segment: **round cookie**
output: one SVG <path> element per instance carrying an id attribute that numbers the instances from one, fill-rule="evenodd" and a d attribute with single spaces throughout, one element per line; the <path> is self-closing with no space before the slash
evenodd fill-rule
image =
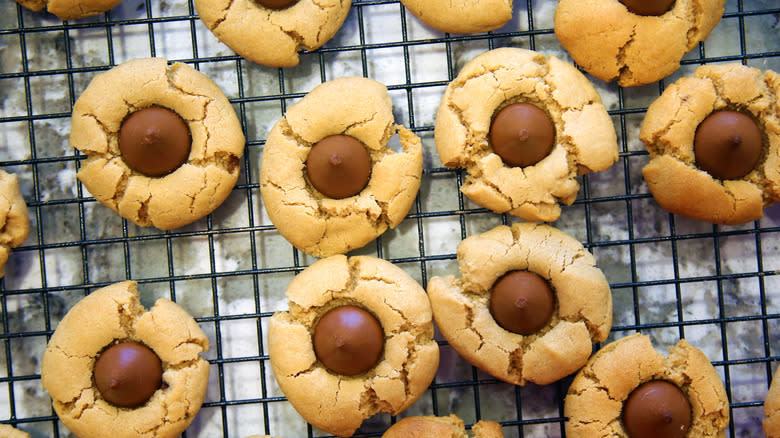
<path id="1" fill-rule="evenodd" d="M 729 422 L 729 404 L 724 387 L 715 369 L 703 353 L 682 339 L 671 348 L 667 358 L 655 351 L 647 335 L 634 334 L 608 344 L 601 348 L 580 371 L 572 382 L 565 399 L 564 414 L 569 420 L 566 424 L 566 436 L 574 438 L 593 438 L 607 436 L 627 436 L 622 419 L 624 403 L 634 390 L 644 383 L 655 381 L 664 381 L 675 385 L 686 395 L 691 407 L 692 421 L 688 436 L 705 437 L 725 437 L 724 431 Z"/>
<path id="2" fill-rule="evenodd" d="M 0 424 L 0 437 L 7 438 L 30 438 L 30 435 L 27 433 L 17 429 L 9 425 L 5 424 Z"/>
<path id="3" fill-rule="evenodd" d="M 592 351 L 592 343 L 605 340 L 611 328 L 612 306 L 610 288 L 603 274 L 595 265 L 595 259 L 578 241 L 551 226 L 531 223 L 515 223 L 512 227 L 500 226 L 484 233 L 466 238 L 458 245 L 457 256 L 462 278 L 451 276 L 430 278 L 428 292 L 438 328 L 454 349 L 471 363 L 501 380 L 523 386 L 528 380 L 537 384 L 548 384 L 575 372 L 586 363 Z M 525 336 L 505 329 L 496 320 L 490 310 L 491 290 L 498 279 L 508 272 L 531 271 L 546 280 L 554 291 L 555 307 L 550 319 L 540 330 Z"/>
<path id="4" fill-rule="evenodd" d="M 45 7 L 49 13 L 53 14 L 62 20 L 73 20 L 99 14 L 105 12 L 121 3 L 121 0 L 13 0 L 26 8 L 35 11 L 40 11 Z"/>
<path id="5" fill-rule="evenodd" d="M 763 421 L 763 429 L 767 438 L 780 438 L 780 372 L 776 371 L 773 378 L 767 395 L 764 404 L 764 413 L 765 417 Z"/>
<path id="6" fill-rule="evenodd" d="M 402 221 L 412 206 L 419 188 L 422 171 L 422 147 L 420 139 L 411 131 L 394 123 L 391 100 L 384 85 L 374 80 L 356 77 L 348 77 L 326 82 L 316 87 L 297 103 L 273 126 L 264 147 L 260 172 L 260 187 L 263 203 L 270 219 L 284 237 L 301 251 L 320 258 L 343 253 L 363 246 Z M 326 196 L 314 188 L 307 175 L 307 159 L 315 144 L 333 135 L 344 135 L 359 140 L 368 151 L 371 162 L 370 179 L 366 187 L 356 195 L 340 199 L 334 199 Z M 399 136 L 402 150 L 397 152 L 388 147 L 388 141 L 396 132 Z"/>
<path id="7" fill-rule="evenodd" d="M 5 276 L 5 266 L 12 249 L 19 246 L 26 240 L 30 229 L 29 213 L 25 202 L 22 196 L 16 175 L 0 170 L 0 277 Z"/>
<path id="8" fill-rule="evenodd" d="M 484 32 L 500 28 L 512 18 L 513 7 L 512 0 L 417 0 L 401 0 L 404 6 L 421 21 L 427 25 L 444 32 L 453 33 L 471 33 Z"/>
<path id="9" fill-rule="evenodd" d="M 221 41 L 241 56 L 257 63 L 274 67 L 289 67 L 297 65 L 299 61 L 298 51 L 302 49 L 310 51 L 319 48 L 333 37 L 345 20 L 351 6 L 351 0 L 300 0 L 285 8 L 279 9 L 264 6 L 263 3 L 273 6 L 280 2 L 252 0 L 195 0 L 194 4 L 201 19 L 209 30 Z"/>
<path id="10" fill-rule="evenodd" d="M 447 87 L 438 111 L 435 128 L 436 147 L 442 163 L 449 168 L 464 167 L 469 173 L 461 189 L 472 201 L 497 213 L 507 213 L 534 221 L 555 221 L 561 213 L 559 202 L 569 205 L 574 203 L 579 187 L 576 176 L 609 168 L 617 159 L 618 153 L 616 136 L 612 122 L 598 94 L 588 80 L 570 64 L 536 52 L 515 48 L 500 48 L 485 53 L 470 61 Z M 489 139 L 492 119 L 499 110 L 513 103 L 529 103 L 541 108 L 553 122 L 556 133 L 551 153 L 535 164 L 524 167 L 509 166 L 492 149 Z"/>
<path id="11" fill-rule="evenodd" d="M 461 419 L 453 414 L 446 417 L 426 416 L 407 417 L 392 425 L 381 437 L 385 438 L 433 437 L 440 438 L 468 438 L 468 434 Z M 492 421 L 480 421 L 473 425 L 472 430 L 474 438 L 503 438 L 504 436 L 500 424 Z"/>
<path id="12" fill-rule="evenodd" d="M 116 438 L 147 437 L 161 438 L 178 436 L 188 427 L 199 410 L 205 396 L 208 382 L 209 363 L 200 356 L 209 348 L 206 336 L 192 317 L 176 304 L 166 299 L 160 299 L 147 311 L 141 304 L 135 281 L 124 281 L 96 290 L 76 304 L 61 321 L 52 336 L 43 357 L 41 367 L 41 384 L 53 399 L 53 407 L 61 421 L 75 434 L 82 438 L 111 436 Z M 151 349 L 162 362 L 162 384 L 143 405 L 133 408 L 117 407 L 104 399 L 94 382 L 93 369 L 101 354 L 117 341 L 134 341 Z"/>
<path id="13" fill-rule="evenodd" d="M 733 225 L 759 219 L 763 216 L 763 208 L 780 200 L 780 106 L 777 99 L 780 94 L 780 75 L 770 70 L 765 72 L 736 63 L 700 66 L 691 77 L 684 77 L 667 87 L 663 94 L 650 105 L 641 127 L 640 136 L 652 159 L 642 170 L 649 189 L 660 206 L 672 213 L 712 223 Z M 723 180 L 715 177 L 698 167 L 694 141 L 700 124 L 712 114 L 723 110 L 733 110 L 751 117 L 761 131 L 763 143 L 758 164 L 741 178 Z"/>
<path id="14" fill-rule="evenodd" d="M 237 181 L 245 142 L 241 126 L 229 101 L 208 77 L 185 64 L 177 63 L 170 65 L 163 58 L 143 58 L 129 61 L 95 77 L 76 102 L 73 109 L 70 145 L 88 156 L 77 175 L 80 181 L 97 200 L 139 226 L 154 226 L 162 230 L 169 230 L 187 225 L 212 212 L 226 199 Z M 148 176 L 130 167 L 123 157 L 120 148 L 120 134 L 127 116 L 154 107 L 166 108 L 177 114 L 188 126 L 191 138 L 191 148 L 186 162 L 164 176 Z"/>
<path id="15" fill-rule="evenodd" d="M 577 63 L 589 73 L 605 81 L 617 80 L 621 86 L 635 86 L 654 82 L 668 76 L 679 68 L 682 57 L 700 42 L 705 40 L 720 20 L 724 10 L 725 0 L 676 0 L 668 11 L 659 16 L 638 14 L 630 11 L 625 2 L 632 8 L 648 6 L 651 2 L 608 0 L 560 0 L 554 14 L 554 31 L 559 41 Z"/>
<path id="16" fill-rule="evenodd" d="M 292 405 L 305 420 L 324 431 L 339 436 L 351 436 L 365 419 L 381 411 L 397 415 L 417 400 L 427 389 L 437 370 L 439 359 L 438 345 L 433 339 L 433 324 L 429 300 L 423 288 L 401 269 L 384 260 L 365 256 L 350 257 L 336 255 L 316 262 L 304 270 L 291 281 L 287 289 L 290 311 L 277 313 L 271 319 L 269 325 L 269 355 L 276 381 Z M 383 352 L 376 364 L 361 374 L 347 376 L 335 373 L 324 366 L 315 353 L 313 334 L 322 314 L 345 305 L 353 305 L 368 311 L 379 321 L 384 333 Z"/>

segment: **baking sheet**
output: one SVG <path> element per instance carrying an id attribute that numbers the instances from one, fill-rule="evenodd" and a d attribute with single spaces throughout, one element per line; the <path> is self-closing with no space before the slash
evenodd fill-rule
<path id="1" fill-rule="evenodd" d="M 516 1 L 514 18 L 502 29 L 488 34 L 448 35 L 423 26 L 395 0 L 355 1 L 345 25 L 322 50 L 302 56 L 300 66 L 282 70 L 261 66 L 239 58 L 205 29 L 188 0 L 127 0 L 107 14 L 65 24 L 52 15 L 30 12 L 7 0 L 0 0 L 0 168 L 18 174 L 34 227 L 25 245 L 13 252 L 0 287 L 2 315 L 0 362 L 0 421 L 15 425 L 37 437 L 72 436 L 54 416 L 48 395 L 40 388 L 40 359 L 47 340 L 66 311 L 90 290 L 116 281 L 137 279 L 146 306 L 159 297 L 171 297 L 195 316 L 210 339 L 211 384 L 203 407 L 185 436 L 192 437 L 242 437 L 263 432 L 288 438 L 328 436 L 307 425 L 284 398 L 273 378 L 265 347 L 268 316 L 287 307 L 283 292 L 291 277 L 315 260 L 295 250 L 274 229 L 259 198 L 259 167 L 265 137 L 286 108 L 324 80 L 351 75 L 371 77 L 388 85 L 397 121 L 415 130 L 424 143 L 424 173 L 419 196 L 406 221 L 356 253 L 390 259 L 424 285 L 433 275 L 456 274 L 455 247 L 462 238 L 518 219 L 485 211 L 458 193 L 464 174 L 441 166 L 433 141 L 434 116 L 446 85 L 468 61 L 486 50 L 505 46 L 529 48 L 570 60 L 552 32 L 555 0 Z M 764 395 L 780 355 L 780 207 L 768 208 L 764 220 L 735 227 L 719 227 L 667 214 L 650 197 L 640 169 L 649 160 L 637 135 L 646 108 L 674 79 L 690 74 L 701 63 L 736 61 L 758 68 L 780 71 L 780 10 L 774 0 L 728 1 L 724 18 L 704 43 L 687 55 L 680 70 L 662 82 L 625 90 L 591 77 L 611 115 L 619 138 L 620 160 L 607 171 L 581 178 L 580 198 L 554 224 L 590 248 L 612 286 L 614 305 L 612 341 L 638 331 L 649 334 L 658 350 L 664 351 L 682 337 L 705 352 L 723 378 L 732 404 L 728 437 L 760 437 Z M 75 175 L 83 157 L 68 146 L 69 116 L 73 104 L 94 75 L 131 58 L 155 55 L 193 65 L 211 77 L 232 101 L 246 131 L 247 147 L 238 184 L 226 202 L 210 216 L 172 233 L 136 227 L 99 204 L 78 184 Z M 468 425 L 482 418 L 502 422 L 506 437 L 555 437 L 564 436 L 563 398 L 571 378 L 550 385 L 517 387 L 503 383 L 470 366 L 442 340 L 440 369 L 428 392 L 401 416 L 457 413 Z M 395 419 L 382 413 L 365 422 L 358 435 L 379 436 Z"/>

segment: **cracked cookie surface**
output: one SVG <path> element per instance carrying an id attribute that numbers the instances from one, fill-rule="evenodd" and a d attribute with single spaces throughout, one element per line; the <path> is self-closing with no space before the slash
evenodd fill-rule
<path id="1" fill-rule="evenodd" d="M 404 6 L 421 21 L 427 25 L 444 32 L 457 33 L 469 33 L 484 32 L 500 28 L 512 18 L 513 6 L 511 0 L 401 0 Z"/>
<path id="2" fill-rule="evenodd" d="M 228 197 L 238 178 L 245 141 L 240 123 L 230 103 L 217 86 L 205 75 L 184 64 L 178 63 L 169 66 L 163 58 L 143 58 L 129 61 L 95 77 L 74 105 L 70 141 L 72 146 L 88 156 L 77 175 L 80 181 L 97 200 L 126 219 L 140 226 L 154 226 L 162 230 L 174 229 L 191 223 L 212 212 Z M 174 171 L 162 177 L 149 177 L 131 169 L 123 159 L 119 147 L 119 130 L 126 117 L 134 112 L 152 106 L 159 106 L 172 110 L 185 121 L 191 134 L 192 144 L 187 161 Z"/>
<path id="3" fill-rule="evenodd" d="M 697 68 L 692 77 L 683 77 L 668 87 L 660 97 L 649 106 L 640 131 L 640 137 L 652 159 L 642 170 L 650 191 L 661 207 L 673 213 L 695 219 L 718 224 L 740 224 L 763 217 L 763 208 L 780 200 L 780 106 L 778 99 L 780 92 L 780 75 L 770 70 L 765 72 L 736 63 L 702 66 Z M 760 127 L 763 137 L 761 157 L 757 165 L 742 178 L 731 180 L 718 179 L 697 167 L 694 152 L 694 139 L 698 125 L 712 113 L 721 110 L 734 110 L 749 114 Z"/>
<path id="4" fill-rule="evenodd" d="M 704 354 L 683 339 L 671 348 L 666 358 L 654 349 L 647 335 L 634 334 L 603 346 L 577 375 L 571 385 L 565 399 L 564 414 L 569 419 L 566 425 L 566 435 L 575 438 L 627 437 L 621 418 L 623 404 L 634 389 L 646 382 L 654 380 L 665 380 L 677 386 L 687 397 L 692 409 L 692 420 L 688 435 L 692 437 L 724 437 L 729 420 L 729 404 L 724 387 L 715 369 Z"/>
<path id="5" fill-rule="evenodd" d="M 382 436 L 382 438 L 436 437 L 439 438 L 468 438 L 469 436 L 465 429 L 463 421 L 453 413 L 446 417 L 426 416 L 421 416 L 407 417 L 394 424 Z M 474 438 L 503 438 L 504 436 L 500 424 L 492 421 L 480 421 L 473 425 L 472 430 Z"/>
<path id="6" fill-rule="evenodd" d="M 149 311 L 141 305 L 135 281 L 124 281 L 96 290 L 76 304 L 60 322 L 50 340 L 42 360 L 41 369 L 41 384 L 53 399 L 53 406 L 60 420 L 74 433 L 82 438 L 111 436 L 117 438 L 145 437 L 152 438 L 176 437 L 183 432 L 198 412 L 205 396 L 208 381 L 209 365 L 200 355 L 209 349 L 208 339 L 192 317 L 176 304 L 166 299 L 159 299 Z M 96 360 L 104 349 L 119 340 L 127 340 L 141 343 L 152 349 L 163 363 L 163 384 L 144 405 L 134 408 L 119 408 L 104 400 L 94 383 L 93 370 Z"/>
<path id="7" fill-rule="evenodd" d="M 324 431 L 340 436 L 351 436 L 365 419 L 379 412 L 388 412 L 395 416 L 410 406 L 426 391 L 438 368 L 439 348 L 433 337 L 433 324 L 429 300 L 421 286 L 401 269 L 384 260 L 365 256 L 350 257 L 336 255 L 316 262 L 304 270 L 291 281 L 286 291 L 291 311 L 276 313 L 269 322 L 269 355 L 275 378 L 292 405 L 305 420 Z M 377 364 L 364 373 L 349 377 L 331 372 L 318 360 L 313 347 L 312 337 L 316 321 L 327 311 L 345 304 L 361 307 L 373 314 L 379 321 L 385 336 L 384 349 Z"/>
<path id="8" fill-rule="evenodd" d="M 286 9 L 278 10 L 266 8 L 254 0 L 195 0 L 194 4 L 201 19 L 210 31 L 221 41 L 241 56 L 257 63 L 275 67 L 289 67 L 297 65 L 299 61 L 298 51 L 302 49 L 310 51 L 319 48 L 333 37 L 345 20 L 351 6 L 351 0 L 301 0 Z"/>
<path id="9" fill-rule="evenodd" d="M 13 0 L 25 7 L 34 11 L 39 11 L 46 7 L 48 12 L 53 14 L 62 20 L 72 20 L 87 17 L 105 12 L 121 3 L 121 0 Z"/>
<path id="10" fill-rule="evenodd" d="M 4 276 L 6 263 L 11 252 L 11 248 L 19 247 L 25 241 L 29 233 L 30 228 L 29 213 L 25 202 L 22 196 L 16 175 L 0 170 L 0 278 Z"/>
<path id="11" fill-rule="evenodd" d="M 780 438 L 780 371 L 776 370 L 764 403 L 764 413 L 765 417 L 763 421 L 763 429 L 767 438 Z"/>
<path id="12" fill-rule="evenodd" d="M 269 217 L 280 233 L 292 244 L 303 252 L 319 257 L 341 254 L 363 246 L 403 220 L 413 203 L 419 188 L 422 171 L 422 143 L 412 131 L 394 123 L 391 100 L 384 85 L 374 80 L 356 77 L 346 77 L 327 82 L 316 87 L 296 104 L 290 107 L 284 117 L 276 123 L 269 134 L 263 151 L 260 175 L 260 186 L 262 199 Z M 372 163 L 370 179 L 367 186 L 356 195 L 341 199 L 328 198 L 314 188 L 306 176 L 306 160 L 313 145 L 327 136 L 339 134 L 350 136 L 360 141 L 367 149 Z M 396 132 L 400 139 L 401 151 L 393 151 L 387 143 Z"/>
<path id="13" fill-rule="evenodd" d="M 464 167 L 469 173 L 461 189 L 472 201 L 497 213 L 507 213 L 534 221 L 556 221 L 561 212 L 559 202 L 569 205 L 574 203 L 579 187 L 576 176 L 606 169 L 617 160 L 618 153 L 616 136 L 612 122 L 597 92 L 586 78 L 570 64 L 536 52 L 514 48 L 501 48 L 484 53 L 468 63 L 446 89 L 436 117 L 435 134 L 436 147 L 442 163 L 449 168 Z M 488 135 L 494 114 L 508 104 L 520 102 L 531 103 L 543 109 L 550 117 L 555 127 L 555 139 L 551 153 L 534 165 L 523 167 L 507 166 L 491 148 Z"/>
<path id="14" fill-rule="evenodd" d="M 615 80 L 622 86 L 636 86 L 657 81 L 671 74 L 679 68 L 682 57 L 707 37 L 720 20 L 724 10 L 725 0 L 676 0 L 670 10 L 660 16 L 643 16 L 630 12 L 619 0 L 560 0 L 554 14 L 554 30 L 558 39 L 577 64 L 581 66 L 589 73 L 607 82 Z"/>
<path id="15" fill-rule="evenodd" d="M 454 349 L 471 363 L 501 380 L 521 386 L 529 381 L 539 384 L 548 384 L 575 372 L 587 362 L 592 350 L 592 343 L 605 340 L 611 328 L 612 318 L 612 304 L 610 288 L 604 275 L 595 265 L 595 259 L 579 242 L 566 234 L 548 225 L 528 223 L 515 223 L 512 227 L 500 226 L 481 234 L 469 237 L 458 244 L 457 255 L 461 278 L 450 276 L 430 278 L 428 292 L 438 328 Z M 544 327 L 531 335 L 525 336 L 505 330 L 494 319 L 489 308 L 491 290 L 495 282 L 506 273 L 514 270 L 531 271 L 548 281 L 555 294 L 555 305 L 552 317 Z"/>

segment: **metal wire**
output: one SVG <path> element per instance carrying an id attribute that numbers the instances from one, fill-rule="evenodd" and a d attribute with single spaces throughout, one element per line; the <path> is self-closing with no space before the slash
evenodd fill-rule
<path id="1" fill-rule="evenodd" d="M 249 107 L 259 103 L 276 103 L 283 114 L 288 104 L 306 93 L 288 89 L 289 70 L 278 69 L 278 92 L 256 95 L 248 93 L 246 74 L 252 63 L 234 55 L 202 54 L 198 19 L 191 1 L 185 15 L 155 16 L 153 0 L 142 0 L 145 18 L 116 18 L 111 11 L 95 19 L 66 22 L 35 22 L 33 13 L 15 6 L 16 24 L 0 29 L 0 39 L 19 39 L 21 69 L 0 65 L 0 82 L 22 81 L 26 113 L 0 117 L 0 132 L 16 123 L 27 124 L 29 158 L 13 159 L 0 148 L 0 167 L 12 172 L 29 174 L 33 186 L 26 198 L 34 223 L 33 238 L 13 253 L 34 255 L 39 262 L 40 285 L 15 289 L 6 287 L 7 279 L 0 283 L 5 375 L 0 382 L 8 387 L 8 413 L 0 413 L 1 422 L 20 427 L 50 430 L 51 437 L 68 435 L 52 411 L 41 415 L 25 415 L 19 401 L 21 385 L 40 381 L 40 374 L 14 369 L 20 359 L 13 343 L 47 341 L 56 326 L 54 294 L 83 294 L 124 278 L 91 279 L 97 262 L 91 254 L 97 247 L 121 246 L 125 279 L 136 279 L 143 285 L 161 285 L 174 301 L 182 281 L 201 280 L 209 284 L 213 313 L 196 318 L 201 325 L 214 327 L 211 363 L 216 393 L 202 407 L 219 413 L 223 437 L 236 436 L 228 419 L 247 406 L 263 419 L 264 429 L 256 433 L 274 433 L 272 406 L 286 401 L 268 388 L 270 373 L 263 326 L 274 309 L 263 308 L 261 280 L 266 276 L 298 273 L 311 261 L 290 246 L 288 263 L 266 268 L 260 259 L 259 239 L 275 234 L 274 226 L 257 221 L 259 190 L 256 159 L 266 139 L 248 133 Z M 74 150 L 57 156 L 41 155 L 36 122 L 69 119 L 70 109 L 47 112 L 33 107 L 34 96 L 43 91 L 34 84 L 41 78 L 65 78 L 71 108 L 77 97 L 79 79 L 113 67 L 121 57 L 115 50 L 125 28 L 147 27 L 149 55 L 156 56 L 161 31 L 156 25 L 184 23 L 190 30 L 192 57 L 177 60 L 198 68 L 235 65 L 237 94 L 231 99 L 247 134 L 247 151 L 242 162 L 242 178 L 230 198 L 246 199 L 247 225 L 221 227 L 211 215 L 201 227 L 138 233 L 122 220 L 121 236 L 92 237 L 85 218 L 96 201 L 78 184 L 75 195 L 49 199 L 41 182 L 52 165 L 76 169 L 85 157 Z M 757 431 L 763 396 L 772 376 L 773 362 L 780 359 L 779 337 L 772 337 L 772 327 L 780 327 L 780 314 L 772 303 L 768 279 L 777 274 L 778 265 L 770 265 L 780 252 L 780 228 L 769 221 L 757 221 L 745 227 L 699 227 L 666 213 L 663 233 L 649 236 L 636 232 L 644 210 L 653 202 L 636 173 L 648 156 L 631 135 L 629 126 L 642 117 L 648 104 L 631 104 L 624 90 L 616 86 L 617 104 L 610 111 L 620 136 L 619 162 L 615 166 L 624 181 L 613 181 L 618 193 L 598 194 L 603 181 L 593 182 L 593 177 L 583 176 L 581 196 L 570 209 L 582 212 L 583 244 L 595 254 L 612 249 L 627 250 L 630 272 L 627 279 L 610 283 L 614 293 L 626 294 L 633 304 L 631 321 L 616 321 L 612 335 L 618 338 L 636 331 L 675 330 L 682 339 L 688 330 L 711 327 L 719 331 L 723 358 L 710 358 L 722 375 L 731 403 L 730 437 L 751 436 Z M 355 0 L 349 19 L 357 21 L 357 43 L 346 45 L 331 44 L 303 57 L 321 81 L 334 78 L 327 68 L 334 55 L 358 52 L 361 75 L 370 76 L 370 59 L 382 50 L 401 49 L 404 75 L 402 82 L 387 87 L 405 98 L 408 106 L 395 109 L 406 113 L 408 127 L 425 139 L 426 148 L 432 149 L 433 126 L 415 113 L 416 92 L 441 89 L 459 73 L 454 46 L 479 42 L 486 49 L 507 45 L 522 45 L 531 49 L 548 48 L 553 29 L 538 26 L 534 18 L 540 6 L 531 0 L 516 3 L 516 12 L 525 10 L 527 30 L 415 38 L 409 33 L 410 21 L 415 20 L 396 0 Z M 425 287 L 436 263 L 452 263 L 456 254 L 429 251 L 430 221 L 447 219 L 459 224 L 459 238 L 467 237 L 472 219 L 493 215 L 472 205 L 458 190 L 465 180 L 463 172 L 427 164 L 422 184 L 448 184 L 457 198 L 457 208 L 428 208 L 422 194 L 405 220 L 417 234 L 416 255 L 387 258 L 387 242 L 381 237 L 367 251 L 413 271 Z M 746 20 L 778 18 L 780 8 L 766 6 L 762 3 L 738 0 L 721 21 L 737 25 L 740 53 L 707 57 L 704 42 L 683 60 L 683 69 L 706 63 L 733 61 L 745 63 L 764 61 L 778 66 L 780 43 L 777 23 L 765 30 L 776 43 L 771 51 L 750 51 Z M 539 403 L 535 396 L 539 386 L 513 387 L 516 418 L 500 419 L 507 436 L 539 436 L 531 426 L 549 425 L 548 434 L 564 436 L 563 400 L 571 377 L 551 385 L 553 415 L 537 416 L 531 407 Z M 443 404 L 452 393 L 472 393 L 473 413 L 466 418 L 468 424 L 481 418 L 494 419 L 483 407 L 495 389 L 504 384 L 471 367 L 469 375 L 447 380 L 437 377 L 426 395 L 435 416 L 451 413 Z M 226 367 L 250 363 L 260 366 L 260 397 L 238 399 L 230 398 L 225 383 Z M 235 315 L 220 310 L 221 280 L 249 277 L 253 294 L 254 311 Z M 673 279 L 641 279 L 637 249 L 642 245 L 669 245 Z M 410 51 L 420 47 L 436 48 L 446 53 L 447 80 L 415 81 Z M 60 33 L 66 60 L 64 68 L 30 68 L 31 38 Z M 90 66 L 73 65 L 72 34 L 86 31 L 103 32 L 107 51 L 102 64 Z M 237 321 L 253 323 L 258 352 L 237 357 L 225 356 L 221 326 Z M 182 273 L 174 261 L 175 243 L 190 238 L 205 238 L 208 246 L 208 272 Z M 214 240 L 227 236 L 245 237 L 249 243 L 250 267 L 227 271 L 219 270 Z M 397 8 L 402 35 L 398 41 L 369 43 L 366 19 L 379 7 Z M 675 319 L 667 321 L 644 321 L 643 292 L 646 288 L 672 286 Z M 724 285 L 733 282 L 756 280 L 760 301 L 756 312 L 730 315 Z M 741 238 L 754 244 L 755 270 L 733 273 L 723 268 L 723 241 Z M 759 323 L 764 348 L 748 357 L 732 357 L 731 327 L 745 323 Z M 51 260 L 68 250 L 80 253 L 83 280 L 75 284 L 51 284 Z M 711 241 L 712 254 L 701 254 L 703 263 L 714 263 L 714 273 L 685 276 L 679 247 L 704 240 Z M 712 288 L 714 284 L 717 312 L 709 318 L 685 318 L 687 287 Z M 78 238 L 60 241 L 47 236 L 48 209 L 76 209 Z M 145 275 L 132 261 L 135 248 L 164 248 L 168 260 L 162 275 Z M 753 385 L 761 389 L 735 401 L 732 373 L 741 366 L 758 366 L 762 371 Z M 14 326 L 10 300 L 39 303 L 43 326 Z M 624 209 L 624 236 L 598 236 L 598 231 L 605 209 Z M 382 431 L 366 428 L 363 436 L 380 436 Z M 672 79 L 661 81 L 654 93 L 656 97 Z M 309 425 L 308 437 L 322 436 Z M 495 224 L 512 222 L 505 215 Z M 449 348 L 445 341 L 439 341 L 443 351 Z"/>

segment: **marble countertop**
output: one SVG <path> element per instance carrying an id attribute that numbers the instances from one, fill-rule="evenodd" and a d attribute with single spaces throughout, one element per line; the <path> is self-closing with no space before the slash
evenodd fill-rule
<path id="1" fill-rule="evenodd" d="M 327 435 L 308 426 L 285 399 L 274 380 L 265 348 L 268 316 L 287 307 L 284 291 L 291 278 L 315 259 L 297 251 L 275 231 L 259 198 L 259 166 L 265 137 L 285 108 L 322 81 L 348 75 L 367 76 L 389 85 L 397 121 L 414 129 L 423 140 L 425 169 L 418 198 L 408 218 L 373 244 L 352 253 L 383 257 L 397 264 L 423 285 L 434 275 L 457 274 L 455 248 L 463 237 L 519 220 L 485 211 L 458 193 L 464 174 L 442 167 L 433 142 L 434 117 L 447 82 L 473 57 L 491 48 L 507 46 L 529 48 L 570 60 L 552 32 L 555 0 L 515 1 L 515 17 L 499 31 L 473 36 L 447 35 L 423 26 L 395 0 L 356 1 L 343 27 L 322 51 L 303 55 L 299 66 L 281 71 L 240 59 L 206 29 L 187 0 L 127 0 L 107 14 L 62 25 L 54 16 L 26 11 L 8 0 L 0 0 L 0 168 L 18 174 L 24 196 L 31 208 L 32 230 L 27 242 L 12 254 L 0 287 L 2 318 L 0 341 L 0 422 L 12 422 L 35 437 L 72 436 L 54 417 L 49 396 L 40 387 L 40 360 L 49 335 L 69 308 L 90 289 L 125 279 L 137 280 L 146 306 L 159 297 L 173 298 L 196 318 L 210 339 L 211 378 L 205 403 L 186 435 L 190 437 L 243 436 L 266 433 L 289 438 Z M 780 353 L 780 206 L 768 208 L 762 220 L 735 227 L 716 226 L 668 214 L 650 197 L 640 169 L 649 160 L 637 135 L 646 108 L 668 84 L 706 62 L 742 60 L 754 68 L 780 70 L 780 27 L 776 0 L 728 0 L 725 16 L 702 46 L 685 56 L 684 67 L 660 83 L 625 90 L 591 77 L 614 121 L 621 150 L 620 160 L 608 170 L 582 178 L 579 199 L 553 224 L 588 246 L 613 288 L 614 318 L 610 341 L 638 331 L 648 334 L 661 352 L 683 337 L 706 354 L 725 381 L 732 408 L 730 437 L 760 437 L 763 399 Z M 126 60 L 149 55 L 191 63 L 212 78 L 231 99 L 245 129 L 248 142 L 239 183 L 225 203 L 209 217 L 168 233 L 129 224 L 94 200 L 75 178 L 80 157 L 68 144 L 71 105 L 95 74 Z M 502 422 L 506 437 L 563 437 L 563 399 L 571 378 L 546 386 L 505 384 L 474 368 L 443 342 L 441 366 L 432 387 L 403 416 L 457 413 L 468 425 L 482 418 Z M 359 433 L 379 435 L 393 420 L 385 413 L 367 420 Z"/>

